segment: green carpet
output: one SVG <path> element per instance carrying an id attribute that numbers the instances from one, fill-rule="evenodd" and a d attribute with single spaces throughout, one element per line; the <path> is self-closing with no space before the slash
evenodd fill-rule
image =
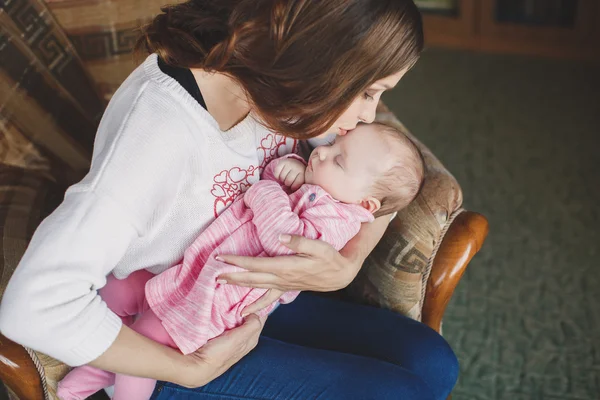
<path id="1" fill-rule="evenodd" d="M 465 208 L 482 213 L 489 219 L 491 231 L 483 250 L 471 263 L 450 304 L 444 320 L 444 335 L 458 354 L 461 366 L 460 378 L 454 393 L 454 400 L 596 400 L 600 399 L 600 232 L 600 67 L 576 62 L 434 50 L 429 50 L 393 92 L 385 95 L 383 99 L 412 132 L 431 148 L 457 178 L 463 188 Z"/>

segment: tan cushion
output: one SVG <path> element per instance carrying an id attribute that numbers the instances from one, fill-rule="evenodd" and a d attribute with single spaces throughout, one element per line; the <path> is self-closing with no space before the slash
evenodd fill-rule
<path id="1" fill-rule="evenodd" d="M 381 102 L 377 114 L 377 120 L 393 125 L 413 139 L 423 153 L 426 165 L 425 183 L 422 192 L 406 209 L 402 210 L 392 222 L 378 245 L 369 257 L 357 277 L 348 288 L 346 292 L 354 300 L 394 310 L 414 319 L 420 320 L 427 282 L 436 245 L 441 238 L 443 232 L 462 203 L 462 192 L 456 180 L 433 154 L 408 131 Z"/>

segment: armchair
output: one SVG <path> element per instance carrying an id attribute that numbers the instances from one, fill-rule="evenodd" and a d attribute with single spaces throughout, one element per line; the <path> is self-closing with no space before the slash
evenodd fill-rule
<path id="1" fill-rule="evenodd" d="M 0 3 L 0 184 L 0 298 L 36 227 L 59 203 L 67 186 L 80 179 L 88 168 L 95 129 L 110 93 L 134 66 L 130 54 L 132 39 L 131 28 L 158 11 L 161 0 L 111 0 L 100 2 L 17 0 Z M 411 206 L 399 213 L 355 280 L 342 294 L 345 298 L 391 309 L 423 322 L 439 332 L 447 305 L 470 260 L 480 250 L 488 231 L 488 223 L 482 215 L 462 209 L 462 193 L 456 180 L 427 148 L 415 139 L 423 152 L 427 165 L 426 183 L 421 194 Z M 25 400 L 55 399 L 56 383 L 68 372 L 69 367 L 45 355 L 22 346 L 0 335 L 0 378 L 14 398 Z M 393 124 L 411 135 L 383 104 L 378 111 L 378 120 Z"/>

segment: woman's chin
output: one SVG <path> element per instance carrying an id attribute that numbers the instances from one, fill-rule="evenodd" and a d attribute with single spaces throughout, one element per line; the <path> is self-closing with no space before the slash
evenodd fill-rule
<path id="1" fill-rule="evenodd" d="M 316 137 L 317 138 L 325 141 L 330 142 L 335 139 L 339 132 L 339 128 L 338 130 L 337 128 L 335 132 L 327 132 Z"/>

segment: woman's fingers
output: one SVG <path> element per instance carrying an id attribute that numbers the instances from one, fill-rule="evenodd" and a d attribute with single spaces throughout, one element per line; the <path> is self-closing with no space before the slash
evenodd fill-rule
<path id="1" fill-rule="evenodd" d="M 242 272 L 233 272 L 220 275 L 218 279 L 224 283 L 247 287 L 270 289 L 276 289 L 285 291 L 294 290 L 301 290 L 307 287 L 312 290 L 325 291 L 332 286 L 329 281 L 331 275 L 339 276 L 345 267 L 346 261 L 331 245 L 319 240 L 311 240 L 300 236 L 288 235 L 282 235 L 290 240 L 281 240 L 282 244 L 295 251 L 298 255 L 271 257 L 252 257 L 224 255 L 218 257 L 225 262 L 247 270 Z M 332 266 L 332 270 L 323 270 L 323 265 Z M 334 288 L 338 288 L 339 284 L 335 284 Z"/>
<path id="2" fill-rule="evenodd" d="M 234 265 L 251 271 L 260 272 L 275 272 L 281 270 L 281 264 L 292 262 L 295 258 L 291 256 L 263 257 L 257 257 L 230 255 L 219 255 L 218 259 L 228 264 Z M 321 258 L 325 255 L 329 255 L 335 249 L 326 242 L 319 240 L 314 240 L 295 235 L 281 235 L 286 237 L 290 240 L 280 240 L 283 245 L 295 251 L 298 255 L 305 256 L 311 256 Z"/>
<path id="3" fill-rule="evenodd" d="M 328 255 L 331 251 L 335 251 L 333 247 L 324 241 L 308 239 L 304 237 L 295 235 L 288 235 L 290 240 L 288 241 L 281 241 L 283 245 L 284 245 L 299 254 L 308 255 L 306 256 L 322 257 Z"/>
<path id="4" fill-rule="evenodd" d="M 203 346 L 195 352 L 186 356 L 193 362 L 186 364 L 191 367 L 182 369 L 182 378 L 180 384 L 186 387 L 192 388 L 203 386 L 216 378 L 222 374 L 254 348 L 258 342 L 260 334 L 264 326 L 265 318 L 259 318 L 256 314 L 251 314 L 245 319 L 243 324 L 225 332 L 219 336 L 210 340 Z"/>
<path id="5" fill-rule="evenodd" d="M 245 318 L 244 323 L 240 326 L 243 328 L 242 331 L 236 333 L 234 329 L 229 331 L 241 338 L 242 343 L 246 337 L 250 336 L 250 337 L 258 335 L 262 330 L 263 325 L 264 321 L 255 314 L 250 314 Z"/>
<path id="6" fill-rule="evenodd" d="M 258 312 L 267 307 L 279 299 L 284 292 L 276 289 L 270 289 L 257 300 L 253 303 L 245 308 L 242 312 L 243 316 Z"/>
<path id="7" fill-rule="evenodd" d="M 226 331 L 221 335 L 210 340 L 199 351 L 203 351 L 218 360 L 226 360 L 232 357 L 235 358 L 234 363 L 255 347 L 264 324 L 264 320 L 260 318 L 254 313 L 245 318 L 243 324 L 233 329 Z"/>
<path id="8" fill-rule="evenodd" d="M 221 337 L 230 342 L 233 342 L 231 348 L 232 355 L 236 358 L 235 363 L 250 351 L 257 345 L 259 337 L 264 325 L 264 319 L 259 318 L 256 314 L 252 314 L 245 318 L 244 323 L 238 327 L 225 332 Z"/>
<path id="9" fill-rule="evenodd" d="M 228 264 L 237 266 L 245 269 L 249 271 L 260 272 L 271 272 L 280 270 L 281 257 L 255 257 L 247 256 L 225 255 L 219 255 L 219 259 Z"/>
<path id="10" fill-rule="evenodd" d="M 260 288 L 269 289 L 277 287 L 281 282 L 280 278 L 270 273 L 254 272 L 237 272 L 233 273 L 225 274 L 219 276 L 218 280 L 225 280 L 229 284 L 246 287 Z"/>

